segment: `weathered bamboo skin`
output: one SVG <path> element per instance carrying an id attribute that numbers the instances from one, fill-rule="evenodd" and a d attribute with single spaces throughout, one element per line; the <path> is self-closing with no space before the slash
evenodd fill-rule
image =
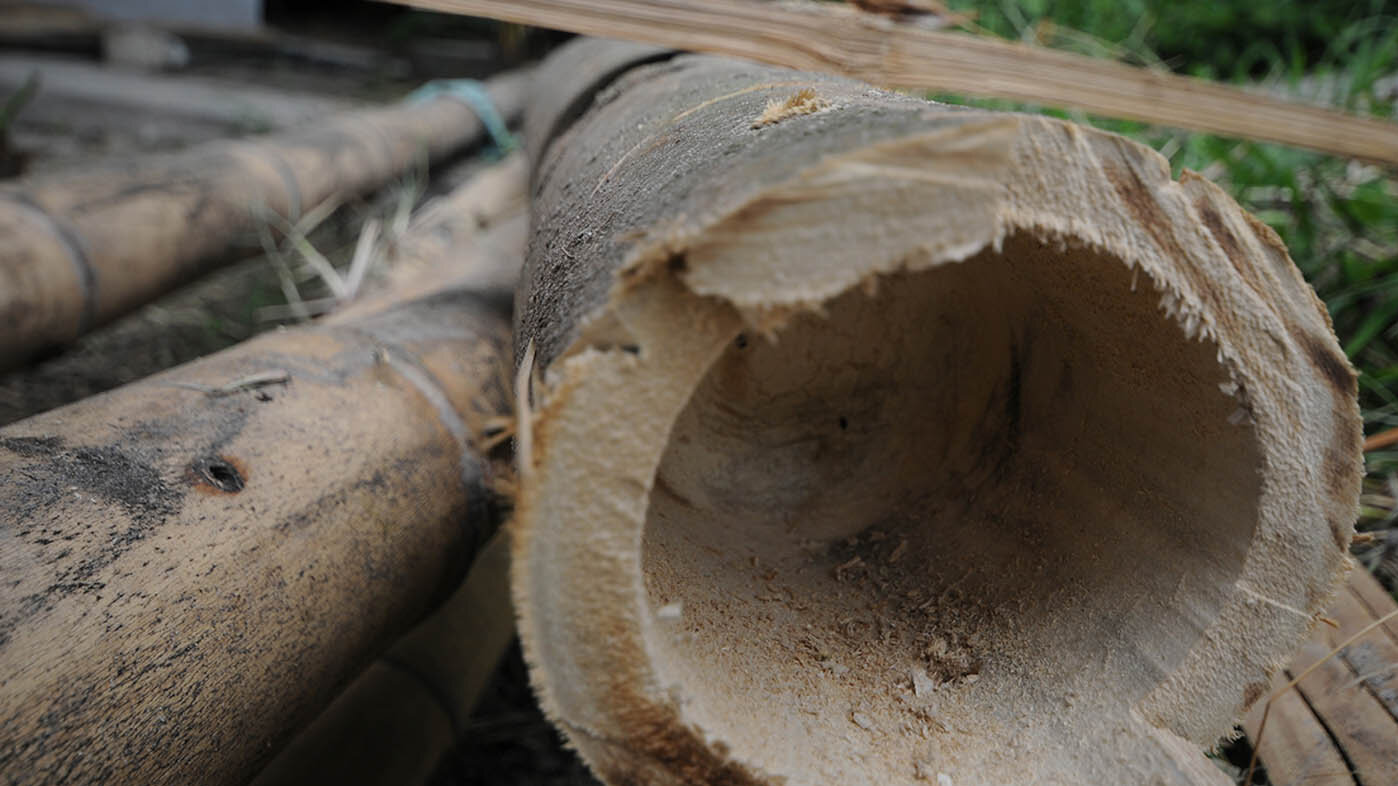
<path id="1" fill-rule="evenodd" d="M 43 176 L 0 186 L 0 369 L 65 343 L 209 269 L 234 241 L 274 214 L 293 217 L 328 199 L 344 199 L 379 186 L 424 160 L 436 160 L 484 137 L 485 129 L 470 107 L 457 99 L 441 98 L 336 116 L 309 127 L 260 138 L 210 143 L 177 155 L 132 157 L 95 170 Z M 506 119 L 521 115 L 527 90 L 526 73 L 499 76 L 487 85 L 489 95 Z"/>
<path id="2" fill-rule="evenodd" d="M 855 82 L 707 57 L 685 56 L 631 70 L 599 90 L 592 108 L 558 134 L 534 171 L 534 228 L 516 307 L 515 356 L 535 378 L 515 523 L 513 591 L 523 640 L 543 707 L 608 783 L 1224 783 L 1204 756 L 1313 625 L 1343 569 L 1362 475 L 1356 383 L 1323 309 L 1272 232 L 1193 172 L 1172 181 L 1166 160 L 1129 140 L 1047 118 L 955 109 L 888 93 Z M 565 84 L 571 73 L 545 65 L 540 80 Z"/>
<path id="3" fill-rule="evenodd" d="M 477 441 L 488 419 L 508 411 L 508 290 L 481 288 L 481 269 L 519 264 L 525 239 L 522 216 L 480 229 L 482 196 L 469 186 L 412 228 L 401 255 L 433 254 L 432 284 L 407 285 L 308 327 L 268 335 L 169 372 L 0 429 L 0 647 L 0 774 L 7 783 L 244 783 L 356 673 L 451 590 L 496 525 L 489 469 Z M 482 179 L 498 188 L 486 201 L 519 200 L 524 170 L 519 161 Z"/>
<path id="4" fill-rule="evenodd" d="M 340 696 L 254 779 L 251 786 L 354 786 L 419 784 L 427 781 L 451 747 L 469 734 L 467 723 L 474 705 L 514 635 L 514 619 L 508 596 L 508 544 L 500 535 L 478 556 L 466 581 L 453 597 L 360 674 Z"/>
<path id="5" fill-rule="evenodd" d="M 609 40 L 606 46 L 578 47 L 564 47 L 550 57 L 554 73 L 567 74 L 569 79 L 548 82 L 538 81 L 531 88 L 531 98 L 525 110 L 526 151 L 530 158 L 531 167 L 538 167 L 554 138 L 591 106 L 597 90 L 603 89 L 623 73 L 640 65 L 666 60 L 676 55 L 677 51 L 644 44 Z"/>

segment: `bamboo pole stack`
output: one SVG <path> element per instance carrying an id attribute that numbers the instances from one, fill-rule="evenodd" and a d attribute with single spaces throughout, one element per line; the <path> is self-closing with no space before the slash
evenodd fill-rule
<path id="1" fill-rule="evenodd" d="M 211 268 L 239 235 L 274 216 L 294 217 L 328 200 L 343 200 L 383 184 L 426 160 L 436 161 L 484 137 L 486 129 L 469 105 L 446 97 L 335 116 L 298 130 L 257 139 L 213 142 L 176 156 L 142 156 L 90 170 L 36 177 L 0 187 L 0 369 L 61 345 Z M 504 117 L 516 117 L 522 111 L 528 83 L 524 74 L 506 74 L 491 81 L 486 92 Z"/>
<path id="2" fill-rule="evenodd" d="M 523 251 L 522 164 L 517 161 L 478 180 L 418 221 L 399 250 L 403 270 L 428 270 L 314 326 L 271 334 L 140 382 L 0 429 L 0 755 L 5 780 L 44 783 L 244 783 L 383 649 L 454 588 L 477 550 L 495 532 L 494 471 L 480 441 L 494 418 L 508 411 L 508 292 L 490 282 L 512 281 Z"/>
<path id="3" fill-rule="evenodd" d="M 1269 686 L 1268 675 L 1316 623 L 1344 568 L 1362 470 L 1355 379 L 1320 304 L 1273 233 L 1194 173 L 1173 181 L 1163 158 L 1129 140 L 1047 118 L 944 108 L 841 79 L 689 54 L 625 69 L 581 67 L 627 57 L 597 40 L 570 45 L 543 67 L 552 105 L 532 105 L 534 225 L 514 320 L 521 379 L 532 379 L 531 417 L 521 420 L 521 491 L 515 523 L 514 594 L 527 656 L 545 709 L 607 783 L 1221 783 L 1225 777 L 1202 755 Z"/>

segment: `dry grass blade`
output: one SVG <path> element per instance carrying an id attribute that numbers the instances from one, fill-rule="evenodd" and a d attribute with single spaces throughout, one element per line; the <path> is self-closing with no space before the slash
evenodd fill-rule
<path id="1" fill-rule="evenodd" d="M 425 161 L 422 166 L 405 177 L 403 185 L 399 190 L 395 202 L 393 215 L 389 223 L 389 243 L 395 243 L 410 227 L 414 207 L 420 202 L 424 192 L 424 183 L 426 179 Z"/>
<path id="2" fill-rule="evenodd" d="M 351 293 L 346 281 L 323 254 L 303 235 L 293 235 L 290 240 L 291 245 L 298 253 L 304 261 L 325 283 L 336 299 L 343 301 L 351 298 Z"/>
<path id="3" fill-rule="evenodd" d="M 353 299 L 358 293 L 368 271 L 377 255 L 377 248 L 381 225 L 378 219 L 370 218 L 363 225 L 356 246 L 345 282 L 346 292 L 345 300 Z"/>
<path id="4" fill-rule="evenodd" d="M 514 391 L 516 412 L 515 431 L 517 438 L 516 454 L 519 478 L 525 479 L 532 470 L 532 416 L 530 402 L 532 376 L 534 369 L 535 347 L 532 339 L 526 349 L 515 377 Z"/>
<path id="5" fill-rule="evenodd" d="M 290 227 L 289 233 L 308 235 L 314 231 L 339 209 L 341 203 L 334 199 L 326 199 L 302 214 L 300 218 Z"/>
<path id="6" fill-rule="evenodd" d="M 311 315 L 300 295 L 292 271 L 282 251 L 272 236 L 267 222 L 261 220 L 257 225 L 259 241 L 266 257 L 271 261 L 276 271 L 282 292 L 287 304 L 290 315 L 300 320 L 310 319 Z"/>
<path id="7" fill-rule="evenodd" d="M 1271 694 L 1264 706 L 1247 772 L 1243 783 L 1248 784 L 1253 783 L 1262 740 L 1273 701 L 1293 688 L 1314 670 L 1331 659 L 1351 644 L 1384 624 L 1391 619 L 1398 618 L 1398 608 L 1373 621 L 1329 651 L 1326 655 L 1296 675 L 1285 685 Z"/>
<path id="8" fill-rule="evenodd" d="M 281 304 L 275 304 L 259 307 L 254 312 L 254 319 L 260 322 L 281 322 L 289 320 L 306 320 L 332 312 L 341 302 L 334 298 L 320 298 L 309 300 L 302 300 L 295 303 Z"/>

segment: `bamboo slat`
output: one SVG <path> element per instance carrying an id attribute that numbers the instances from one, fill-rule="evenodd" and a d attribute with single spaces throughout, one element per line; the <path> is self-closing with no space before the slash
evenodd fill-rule
<path id="1" fill-rule="evenodd" d="M 884 17 L 821 3 L 780 3 L 739 0 L 391 0 L 423 8 L 488 17 L 530 25 L 738 57 L 792 68 L 838 73 L 885 86 L 1014 99 L 1193 130 L 1280 143 L 1393 164 L 1398 163 L 1398 125 L 1278 98 L 1206 81 L 1023 44 L 899 24 Z"/>

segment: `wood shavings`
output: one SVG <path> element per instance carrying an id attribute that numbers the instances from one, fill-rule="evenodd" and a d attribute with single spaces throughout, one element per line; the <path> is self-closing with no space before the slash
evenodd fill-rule
<path id="1" fill-rule="evenodd" d="M 754 129 L 761 128 L 778 123 L 795 116 L 811 114 L 830 107 L 830 102 L 818 97 L 812 88 L 804 88 L 784 101 L 774 99 L 769 101 L 761 115 L 749 126 Z"/>
<path id="2" fill-rule="evenodd" d="M 924 697 L 929 695 L 936 689 L 936 684 L 925 670 L 919 668 L 912 670 L 911 675 L 914 693 L 918 697 Z"/>

